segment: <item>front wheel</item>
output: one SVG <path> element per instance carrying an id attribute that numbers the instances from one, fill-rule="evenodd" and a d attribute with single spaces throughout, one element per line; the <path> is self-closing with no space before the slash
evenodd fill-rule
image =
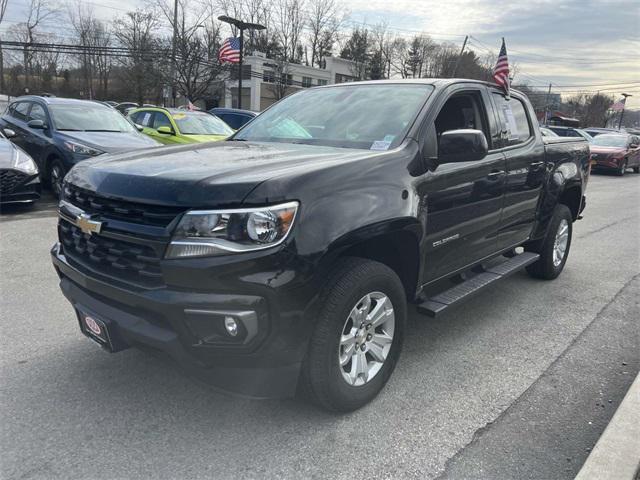
<path id="1" fill-rule="evenodd" d="M 620 176 L 624 176 L 627 168 L 627 161 L 625 158 L 622 163 L 618 170 L 616 172 L 617 175 Z"/>
<path id="2" fill-rule="evenodd" d="M 540 258 L 534 263 L 526 267 L 527 272 L 532 276 L 536 278 L 547 279 L 555 279 L 562 271 L 564 267 L 568 256 L 572 238 L 572 232 L 573 218 L 571 212 L 567 206 L 563 204 L 558 204 L 555 209 L 552 217 L 545 237 L 541 243 L 526 248 L 527 251 L 532 251 L 540 254 Z"/>
<path id="3" fill-rule="evenodd" d="M 49 180 L 52 192 L 56 198 L 60 198 L 62 192 L 63 180 L 66 173 L 65 169 L 62 163 L 59 159 L 52 159 L 49 165 Z"/>
<path id="4" fill-rule="evenodd" d="M 332 411 L 346 412 L 356 410 L 371 401 L 385 385 L 393 371 L 401 351 L 406 321 L 406 299 L 402 283 L 393 270 L 378 262 L 356 258 L 344 258 L 338 268 L 334 270 L 318 302 L 317 321 L 301 372 L 300 387 L 301 393 L 323 408 Z"/>
<path id="5" fill-rule="evenodd" d="M 635 166 L 637 167 L 633 167 L 633 172 L 637 174 L 640 173 L 640 166 Z"/>

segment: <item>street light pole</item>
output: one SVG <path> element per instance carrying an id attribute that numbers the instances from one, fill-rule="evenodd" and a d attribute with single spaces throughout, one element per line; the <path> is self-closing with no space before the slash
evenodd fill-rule
<path id="1" fill-rule="evenodd" d="M 178 0 L 175 0 L 174 5 L 173 31 L 172 44 L 172 56 L 171 61 L 170 80 L 171 84 L 170 88 L 171 92 L 171 106 L 175 108 L 176 96 L 176 84 L 175 80 L 176 74 L 176 54 L 177 30 L 178 8 Z"/>
<path id="2" fill-rule="evenodd" d="M 254 23 L 244 22 L 238 19 L 226 16 L 219 16 L 218 20 L 236 27 L 239 31 L 239 56 L 238 93 L 238 108 L 242 108 L 242 81 L 243 71 L 242 73 L 243 58 L 244 30 L 263 30 L 267 28 L 263 25 Z"/>
<path id="3" fill-rule="evenodd" d="M 623 93 L 622 94 L 623 98 L 624 96 L 623 106 L 620 117 L 619 121 L 618 130 L 620 130 L 622 126 L 622 123 L 625 109 L 627 96 L 628 97 L 632 96 L 634 95 Z"/>

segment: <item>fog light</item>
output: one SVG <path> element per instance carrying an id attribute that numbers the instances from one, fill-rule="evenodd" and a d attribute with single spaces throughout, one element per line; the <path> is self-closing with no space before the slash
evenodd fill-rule
<path id="1" fill-rule="evenodd" d="M 237 336 L 238 332 L 238 324 L 236 320 L 232 317 L 228 316 L 225 316 L 225 320 L 224 320 L 226 331 L 227 329 L 228 334 L 234 337 Z"/>

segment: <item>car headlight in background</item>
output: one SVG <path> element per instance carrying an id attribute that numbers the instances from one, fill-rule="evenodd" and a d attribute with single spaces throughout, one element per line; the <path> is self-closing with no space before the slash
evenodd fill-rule
<path id="1" fill-rule="evenodd" d="M 17 150 L 14 159 L 12 167 L 13 168 L 22 172 L 28 175 L 33 175 L 38 173 L 38 168 L 36 164 L 32 158 L 27 154 L 23 151 Z"/>
<path id="2" fill-rule="evenodd" d="M 166 254 L 166 258 L 177 258 L 220 255 L 253 251 L 275 246 L 283 242 L 293 226 L 299 204 L 298 202 L 290 202 L 267 207 L 227 210 L 209 210 L 203 211 L 193 210 L 185 213 L 177 226 Z"/>
<path id="3" fill-rule="evenodd" d="M 95 156 L 99 155 L 104 153 L 104 152 L 88 146 L 78 143 L 66 141 L 64 143 L 65 148 L 73 153 L 80 155 Z"/>

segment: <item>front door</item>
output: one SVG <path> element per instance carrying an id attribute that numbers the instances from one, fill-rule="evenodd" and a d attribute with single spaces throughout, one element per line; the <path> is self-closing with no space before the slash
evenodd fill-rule
<path id="1" fill-rule="evenodd" d="M 421 178 L 418 190 L 427 213 L 423 283 L 427 283 L 469 266 L 497 251 L 497 235 L 501 219 L 505 174 L 505 159 L 502 151 L 494 151 L 492 144 L 496 133 L 492 131 L 495 121 L 487 91 L 484 86 L 462 87 L 458 85 L 452 89 L 429 129 L 433 138 L 428 140 L 436 144 L 442 132 L 459 129 L 474 129 L 483 131 L 488 141 L 490 151 L 484 159 L 480 160 L 439 165 Z"/>

